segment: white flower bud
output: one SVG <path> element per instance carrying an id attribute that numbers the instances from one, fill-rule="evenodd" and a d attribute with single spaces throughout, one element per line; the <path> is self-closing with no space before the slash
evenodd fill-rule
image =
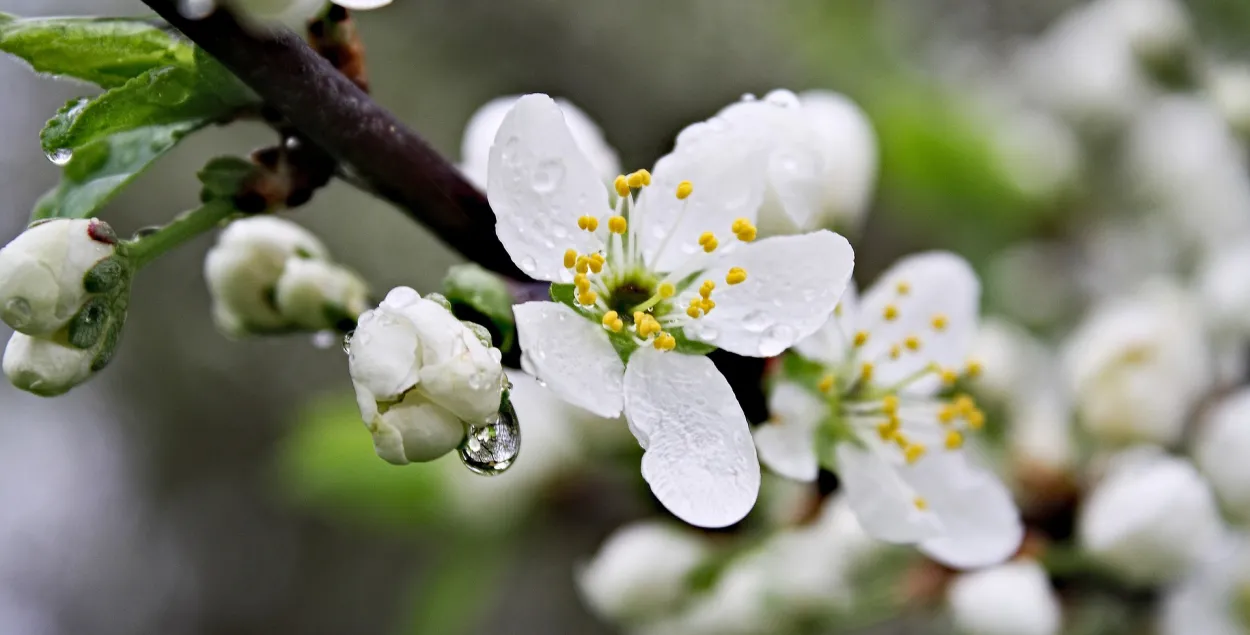
<path id="1" fill-rule="evenodd" d="M 1244 389 L 1224 398 L 1207 412 L 1198 427 L 1193 449 L 1194 460 L 1212 486 L 1227 511 L 1241 520 L 1250 520 L 1250 463 L 1245 458 L 1250 455 L 1250 389 Z"/>
<path id="2" fill-rule="evenodd" d="M 239 14 L 253 22 L 263 24 L 281 24 L 293 29 L 302 29 L 308 21 L 317 16 L 326 5 L 325 0 L 222 0 Z M 370 10 L 390 4 L 391 0 L 335 0 L 335 4 L 354 10 Z M 207 2 L 210 6 L 214 0 L 189 0 L 197 5 Z"/>
<path id="3" fill-rule="evenodd" d="M 1056 635 L 1061 626 L 1061 606 L 1044 569 L 1034 561 L 1017 561 L 958 576 L 948 589 L 947 601 L 952 619 L 959 632 L 968 635 Z"/>
<path id="4" fill-rule="evenodd" d="M 413 462 L 426 462 L 439 458 L 457 447 L 465 436 L 464 426 L 452 413 L 434 403 L 419 391 L 414 390 L 407 393 L 399 403 L 382 406 L 366 391 L 357 386 L 357 399 L 366 427 L 372 432 L 376 454 L 391 464 L 404 465 Z"/>
<path id="5" fill-rule="evenodd" d="M 381 456 L 391 461 L 396 443 L 377 441 L 377 434 L 386 430 L 373 425 L 379 411 L 384 419 L 390 414 L 385 405 L 402 400 L 400 405 L 421 404 L 425 416 L 406 419 L 406 426 L 432 426 L 422 435 L 410 430 L 404 432 L 403 455 L 410 460 L 430 460 L 440 454 L 417 459 L 439 449 L 445 452 L 455 447 L 464 435 L 463 423 L 482 424 L 498 412 L 501 398 L 503 373 L 498 349 L 486 347 L 473 332 L 438 303 L 423 298 L 411 288 L 399 287 L 390 292 L 378 308 L 362 313 L 350 344 L 349 368 L 358 396 L 362 416 L 375 434 L 375 444 Z M 430 446 L 429 453 L 409 450 L 408 439 L 417 439 Z M 454 444 L 448 418 L 459 426 Z M 437 407 L 438 418 L 431 416 L 427 404 Z M 392 448 L 389 456 L 383 454 L 383 447 Z M 397 429 L 406 430 L 403 426 L 393 425 Z"/>
<path id="6" fill-rule="evenodd" d="M 673 526 L 658 522 L 643 522 L 629 525 L 614 532 L 591 561 L 584 566 L 577 576 L 578 587 L 590 607 L 603 618 L 611 620 L 644 621 L 672 610 L 686 598 L 689 592 L 688 579 L 691 573 L 708 555 L 708 548 L 696 535 Z"/>
<path id="7" fill-rule="evenodd" d="M 220 328 L 229 333 L 242 334 L 251 331 L 277 330 L 288 326 L 288 321 L 275 304 L 276 288 L 289 259 L 296 257 L 327 259 L 327 250 L 314 235 L 294 223 L 273 216 L 256 216 L 234 221 L 221 234 L 216 245 L 209 251 L 205 263 L 205 276 L 214 301 L 214 316 Z"/>
<path id="8" fill-rule="evenodd" d="M 88 296 L 84 281 L 86 274 L 101 261 L 114 253 L 117 241 L 108 225 L 96 219 L 57 219 L 36 224 L 21 234 L 0 251 L 0 318 L 15 330 L 30 335 L 45 335 L 53 333 L 63 328 L 79 310 Z"/>
<path id="9" fill-rule="evenodd" d="M 5 349 L 3 357 L 3 370 L 13 385 L 20 389 L 42 396 L 49 397 L 62 394 L 89 378 L 92 374 L 92 365 L 97 354 L 96 350 L 86 350 L 69 347 L 48 339 L 34 337 L 21 333 L 14 333 Z"/>
<path id="10" fill-rule="evenodd" d="M 1145 584 L 1169 581 L 1186 572 L 1219 538 L 1222 527 L 1215 500 L 1210 488 L 1189 462 L 1148 447 L 1123 452 L 1115 457 L 1107 473 L 1086 500 L 1078 521 L 1078 532 L 1081 544 L 1087 552 L 1132 582 Z"/>
<path id="11" fill-rule="evenodd" d="M 366 309 L 368 301 L 368 290 L 366 284 L 354 273 L 342 267 L 327 261 L 293 257 L 288 259 L 275 288 L 275 303 L 280 314 L 291 324 L 302 329 L 313 330 L 334 328 L 341 319 L 355 319 Z"/>
<path id="12" fill-rule="evenodd" d="M 1238 65 L 1232 66 L 1217 67 L 1210 72 L 1207 90 L 1212 101 L 1231 127 L 1242 136 L 1250 136 L 1250 66 Z"/>

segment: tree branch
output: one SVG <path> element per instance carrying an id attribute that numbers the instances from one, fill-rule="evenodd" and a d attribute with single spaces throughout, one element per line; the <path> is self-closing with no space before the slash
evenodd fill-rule
<path id="1" fill-rule="evenodd" d="M 336 158 L 354 167 L 372 190 L 418 221 L 466 258 L 496 272 L 519 279 L 524 278 L 497 239 L 494 228 L 494 216 L 483 194 L 465 179 L 457 169 L 391 113 L 381 107 L 292 32 L 278 29 L 263 39 L 242 26 L 228 11 L 218 10 L 200 20 L 185 18 L 178 10 L 178 0 L 143 0 L 149 7 L 227 67 L 306 136 Z"/>

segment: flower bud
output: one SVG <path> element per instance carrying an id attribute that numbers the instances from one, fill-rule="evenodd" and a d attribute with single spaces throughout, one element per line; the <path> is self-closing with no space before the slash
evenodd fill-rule
<path id="1" fill-rule="evenodd" d="M 1197 429 L 1193 452 L 1195 462 L 1204 474 L 1227 511 L 1241 520 L 1250 520 L 1250 463 L 1245 460 L 1250 454 L 1250 389 L 1244 389 L 1224 398 L 1207 412 Z"/>
<path id="2" fill-rule="evenodd" d="M 1056 635 L 1061 626 L 1061 606 L 1044 569 L 1034 561 L 1017 561 L 958 576 L 948 589 L 947 601 L 951 616 L 959 632 L 968 635 Z"/>
<path id="3" fill-rule="evenodd" d="M 13 385 L 20 389 L 42 396 L 49 397 L 63 394 L 91 376 L 96 352 L 67 346 L 52 340 L 27 335 L 23 333 L 14 333 L 5 349 L 3 357 L 3 370 Z"/>
<path id="4" fill-rule="evenodd" d="M 1186 572 L 1219 538 L 1222 525 L 1211 489 L 1189 462 L 1166 454 L 1155 448 L 1138 448 L 1117 455 L 1103 480 L 1095 488 L 1086 500 L 1078 522 L 1079 539 L 1085 550 L 1131 582 L 1143 584 L 1166 582 Z"/>
<path id="5" fill-rule="evenodd" d="M 88 296 L 87 275 L 100 263 L 114 254 L 117 241 L 107 223 L 94 219 L 56 219 L 35 224 L 0 250 L 0 318 L 12 328 L 28 335 L 47 335 L 62 329 L 79 310 Z"/>
<path id="6" fill-rule="evenodd" d="M 643 621 L 669 611 L 686 599 L 689 593 L 688 578 L 708 554 L 707 546 L 694 534 L 661 522 L 640 522 L 621 528 L 611 535 L 592 560 L 583 567 L 577 576 L 578 587 L 591 609 L 605 619 Z"/>
<path id="7" fill-rule="evenodd" d="M 327 261 L 294 257 L 288 259 L 276 286 L 275 303 L 279 312 L 290 324 L 302 329 L 317 330 L 334 328 L 344 320 L 352 322 L 367 308 L 368 290 L 366 284 L 354 273 L 342 267 Z"/>
<path id="8" fill-rule="evenodd" d="M 358 404 L 367 427 L 373 435 L 375 450 L 379 457 L 395 465 L 431 461 L 448 453 L 460 444 L 465 434 L 464 426 L 452 413 L 436 404 L 416 390 L 408 392 L 399 403 L 387 405 L 376 402 L 368 392 L 357 387 Z"/>
<path id="9" fill-rule="evenodd" d="M 221 234 L 216 245 L 208 253 L 205 264 L 205 276 L 214 301 L 214 316 L 221 329 L 232 334 L 243 334 L 250 331 L 271 331 L 285 329 L 290 321 L 279 309 L 275 301 L 278 283 L 290 259 L 294 257 L 327 259 L 327 251 L 320 241 L 308 231 L 291 222 L 271 216 L 255 216 L 232 222 Z"/>

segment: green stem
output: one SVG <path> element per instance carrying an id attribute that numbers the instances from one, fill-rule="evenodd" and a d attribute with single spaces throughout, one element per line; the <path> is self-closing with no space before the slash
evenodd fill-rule
<path id="1" fill-rule="evenodd" d="M 177 216 L 168 224 L 151 234 L 127 243 L 127 251 L 136 270 L 141 268 L 168 251 L 211 229 L 236 211 L 230 200 L 215 199 L 205 203 L 200 207 Z"/>

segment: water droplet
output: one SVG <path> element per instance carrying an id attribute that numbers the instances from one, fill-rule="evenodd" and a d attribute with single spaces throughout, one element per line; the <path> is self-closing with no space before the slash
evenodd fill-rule
<path id="1" fill-rule="evenodd" d="M 415 303 L 420 299 L 420 294 L 413 289 L 408 287 L 396 287 L 387 294 L 384 301 L 388 304 L 393 305 L 397 308 L 402 308 Z"/>
<path id="2" fill-rule="evenodd" d="M 536 270 L 537 264 L 535 260 L 531 256 L 526 256 L 520 261 L 520 266 L 524 272 L 528 273 L 532 273 Z"/>
<path id="3" fill-rule="evenodd" d="M 741 101 L 746 102 L 752 102 L 757 100 L 757 97 L 752 93 L 747 92 L 743 94 L 740 99 Z"/>
<path id="4" fill-rule="evenodd" d="M 799 107 L 800 104 L 798 98 L 793 92 L 782 89 L 770 91 L 765 97 L 765 101 L 772 105 L 788 108 Z"/>
<path id="5" fill-rule="evenodd" d="M 468 433 L 459 448 L 459 456 L 463 464 L 472 472 L 488 476 L 494 476 L 502 473 L 512 466 L 519 455 L 521 440 L 521 431 L 515 411 L 509 399 L 502 400 L 500 412 L 484 425 L 469 425 Z"/>
<path id="6" fill-rule="evenodd" d="M 46 154 L 47 159 L 55 165 L 62 166 L 68 163 L 73 158 L 73 151 L 67 148 L 61 148 Z"/>
<path id="7" fill-rule="evenodd" d="M 785 324 L 776 324 L 765 331 L 759 346 L 760 354 L 764 356 L 771 356 L 779 354 L 793 344 L 795 332 L 793 328 Z"/>
<path id="8" fill-rule="evenodd" d="M 3 321 L 11 327 L 18 330 L 28 325 L 32 316 L 32 309 L 28 301 L 22 298 L 12 298 L 5 303 L 2 315 Z"/>
<path id="9" fill-rule="evenodd" d="M 519 151 L 520 139 L 514 135 L 505 141 L 501 154 L 501 160 L 507 165 L 515 167 L 519 162 Z"/>
<path id="10" fill-rule="evenodd" d="M 754 311 L 743 317 L 743 327 L 750 332 L 762 332 L 768 327 L 770 320 L 768 314 L 762 311 Z"/>
<path id="11" fill-rule="evenodd" d="M 687 329 L 689 333 L 693 338 L 706 342 L 713 342 L 717 338 L 719 334 L 716 328 L 710 324 L 697 320 L 690 323 L 690 325 Z"/>
<path id="12" fill-rule="evenodd" d="M 178 7 L 179 13 L 184 17 L 191 20 L 199 20 L 204 18 L 211 14 L 216 7 L 216 3 L 211 0 L 180 0 Z"/>
<path id="13" fill-rule="evenodd" d="M 312 335 L 311 340 L 313 346 L 318 349 L 324 350 L 329 348 L 336 342 L 337 338 L 335 332 L 330 330 L 321 330 L 323 331 L 318 331 Z"/>
<path id="14" fill-rule="evenodd" d="M 342 348 L 343 352 L 350 355 L 351 351 L 351 344 L 356 331 L 352 330 L 344 334 L 342 341 Z"/>
<path id="15" fill-rule="evenodd" d="M 559 186 L 565 176 L 565 168 L 562 161 L 558 159 L 551 159 L 540 163 L 531 176 L 531 185 L 535 192 L 545 194 L 553 191 Z"/>

